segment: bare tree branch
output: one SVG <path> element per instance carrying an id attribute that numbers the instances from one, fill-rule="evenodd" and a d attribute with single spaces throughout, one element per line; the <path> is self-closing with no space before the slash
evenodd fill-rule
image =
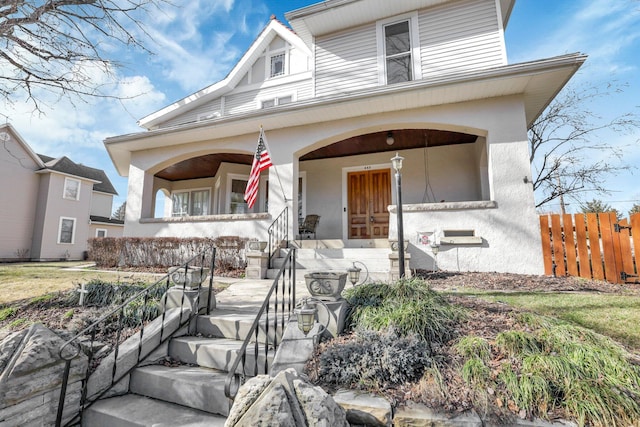
<path id="1" fill-rule="evenodd" d="M 114 70 L 123 65 L 108 57 L 109 47 L 119 45 L 151 53 L 143 42 L 149 36 L 142 23 L 143 15 L 160 10 L 160 6 L 171 6 L 170 0 L 0 0 L 0 96 L 10 103 L 15 96 L 26 97 L 38 111 L 41 100 L 40 89 L 62 96 L 75 95 L 81 99 L 88 97 L 116 97 L 108 94 L 100 82 L 95 82 L 92 74 L 96 69 L 106 76 L 114 77 Z"/>
<path id="2" fill-rule="evenodd" d="M 627 113 L 608 120 L 590 109 L 589 104 L 622 91 L 624 87 L 609 84 L 604 91 L 595 86 L 578 89 L 568 89 L 556 98 L 531 126 L 528 133 L 529 137 L 530 161 L 532 165 L 533 187 L 537 197 L 536 207 L 540 207 L 561 197 L 569 197 L 579 202 L 584 193 L 609 194 L 611 190 L 604 186 L 604 178 L 628 170 L 632 167 L 625 163 L 623 158 L 625 147 L 615 146 L 602 138 L 601 134 L 605 131 L 623 134 L 631 133 L 640 129 L 640 117 L 634 113 Z"/>

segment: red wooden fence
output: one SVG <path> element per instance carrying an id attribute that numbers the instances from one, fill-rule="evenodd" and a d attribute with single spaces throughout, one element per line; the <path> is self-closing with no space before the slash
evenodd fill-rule
<path id="1" fill-rule="evenodd" d="M 617 221 L 615 213 L 586 214 L 540 215 L 540 223 L 545 274 L 550 275 L 563 276 L 567 275 L 599 280 L 605 280 L 612 283 L 640 283 L 640 259 L 635 255 L 640 248 L 640 213 L 632 215 L 629 220 L 625 219 Z"/>

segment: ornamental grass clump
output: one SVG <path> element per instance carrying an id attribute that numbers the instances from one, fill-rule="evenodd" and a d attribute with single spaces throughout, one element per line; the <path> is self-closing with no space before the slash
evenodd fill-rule
<path id="1" fill-rule="evenodd" d="M 352 329 L 366 329 L 382 331 L 392 328 L 401 336 L 415 335 L 429 344 L 446 342 L 453 338 L 455 333 L 455 324 L 463 318 L 463 312 L 461 308 L 452 305 L 439 294 L 431 289 L 426 282 L 420 279 L 406 279 L 393 283 L 377 283 L 365 284 L 346 290 L 343 295 L 352 307 L 349 322 Z"/>
<path id="2" fill-rule="evenodd" d="M 330 386 L 351 387 L 369 390 L 381 390 L 396 385 L 418 381 L 422 376 L 426 368 L 432 366 L 432 359 L 429 355 L 427 344 L 416 336 L 401 336 L 394 330 L 381 331 L 359 330 L 349 336 L 329 342 L 321 345 L 315 367 L 310 370 L 310 374 L 314 379 Z"/>
<path id="3" fill-rule="evenodd" d="M 519 319 L 524 330 L 516 330 L 499 333 L 490 348 L 493 358 L 484 357 L 486 348 L 478 339 L 460 340 L 455 350 L 461 357 L 460 374 L 465 381 L 478 391 L 489 389 L 495 390 L 495 402 L 500 407 L 505 406 L 522 416 L 548 418 L 548 414 L 563 412 L 565 418 L 574 420 L 581 426 L 634 426 L 640 418 L 640 367 L 629 362 L 626 351 L 608 338 L 583 328 L 547 318 L 528 314 Z M 488 364 L 489 359 L 504 361 L 497 366 Z"/>

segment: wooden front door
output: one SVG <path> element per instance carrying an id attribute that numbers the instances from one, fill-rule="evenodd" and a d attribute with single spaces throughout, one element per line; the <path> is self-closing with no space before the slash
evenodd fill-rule
<path id="1" fill-rule="evenodd" d="M 389 214 L 386 207 L 391 204 L 391 192 L 390 169 L 381 169 L 353 172 L 347 173 L 348 187 L 348 222 L 350 239 L 364 239 L 387 238 L 389 230 Z"/>

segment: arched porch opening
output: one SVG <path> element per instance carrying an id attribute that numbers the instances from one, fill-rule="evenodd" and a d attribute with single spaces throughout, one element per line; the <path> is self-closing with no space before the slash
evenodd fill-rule
<path id="1" fill-rule="evenodd" d="M 165 202 L 164 217 L 197 217 L 217 215 L 258 213 L 267 212 L 268 202 L 268 194 L 266 180 L 261 183 L 258 202 L 250 209 L 243 198 L 250 171 L 253 155 L 237 153 L 211 153 L 192 157 L 176 162 L 164 167 L 153 174 L 154 194 L 160 189 L 164 189 Z"/>
<path id="2" fill-rule="evenodd" d="M 386 239 L 390 236 L 389 206 L 395 204 L 394 175 L 390 159 L 398 153 L 405 158 L 403 170 L 403 205 L 448 203 L 490 200 L 490 192 L 486 140 L 481 131 L 476 132 L 408 127 L 391 127 L 387 129 L 369 132 L 328 143 L 301 154 L 298 160 L 299 182 L 298 199 L 298 221 L 302 221 L 305 214 L 315 214 L 321 217 L 318 238 L 347 240 L 358 239 Z"/>

